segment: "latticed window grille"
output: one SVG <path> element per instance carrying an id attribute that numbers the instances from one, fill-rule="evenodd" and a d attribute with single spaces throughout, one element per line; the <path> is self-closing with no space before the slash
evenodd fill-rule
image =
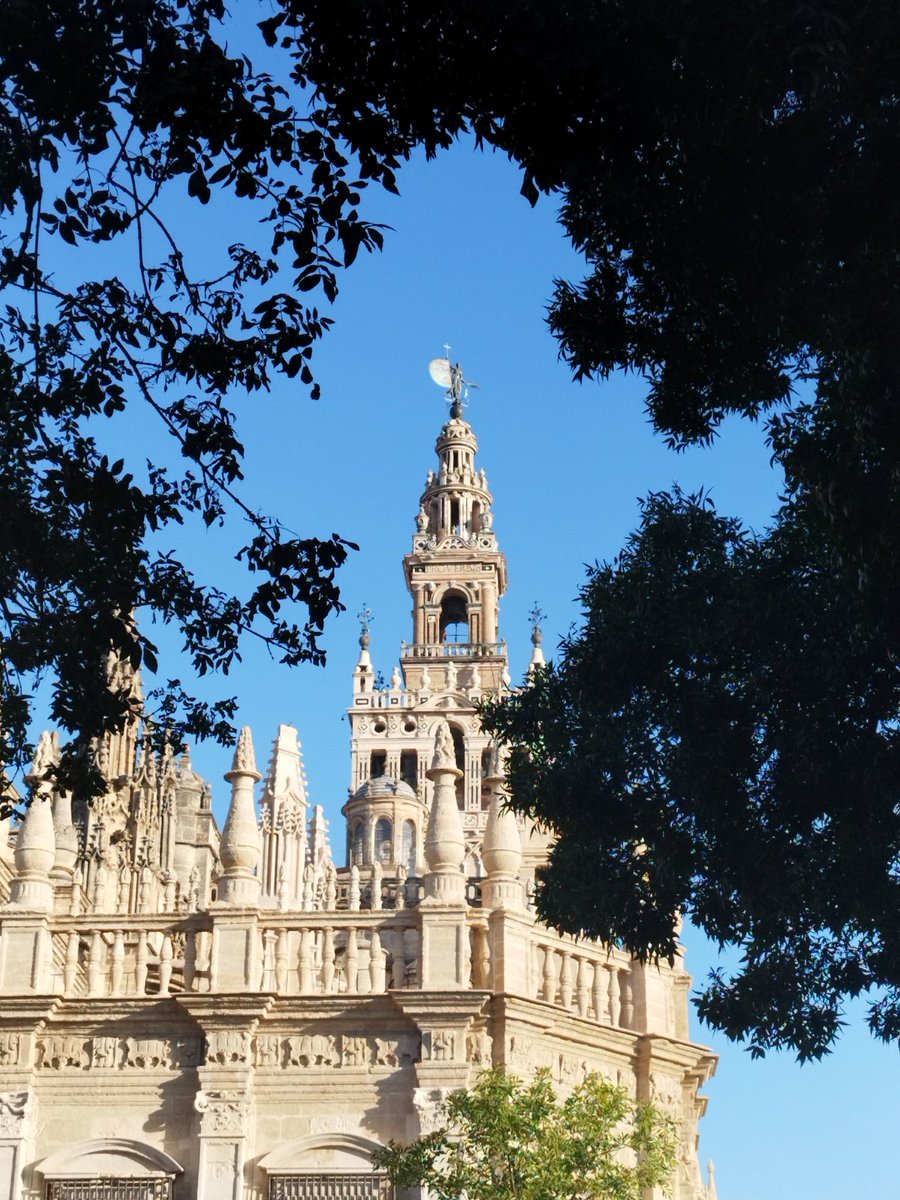
<path id="1" fill-rule="evenodd" d="M 386 1175 L 369 1171 L 360 1173 L 338 1172 L 329 1174 L 317 1173 L 304 1173 L 270 1176 L 268 1200 L 393 1200 L 394 1192 Z"/>
<path id="2" fill-rule="evenodd" d="M 79 1179 L 50 1181 L 47 1186 L 46 1200 L 172 1200 L 173 1194 L 172 1180 L 164 1178 L 101 1178 L 89 1179 Z"/>

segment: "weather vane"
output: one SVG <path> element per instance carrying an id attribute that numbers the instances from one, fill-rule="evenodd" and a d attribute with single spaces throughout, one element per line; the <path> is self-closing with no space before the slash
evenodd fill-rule
<path id="1" fill-rule="evenodd" d="M 369 607 L 363 601 L 363 605 L 356 617 L 360 623 L 360 645 L 364 647 L 368 645 L 369 639 L 369 627 L 371 623 L 375 618 L 373 613 Z"/>
<path id="2" fill-rule="evenodd" d="M 451 418 L 462 419 L 464 408 L 468 401 L 469 389 L 479 387 L 475 382 L 465 381 L 460 363 L 452 364 L 449 355 L 451 346 L 445 342 L 444 347 L 447 356 L 443 358 L 436 358 L 430 361 L 428 367 L 429 373 L 434 382 L 445 389 L 445 395 L 451 405 Z"/>
<path id="3" fill-rule="evenodd" d="M 546 619 L 546 615 L 539 606 L 536 601 L 528 615 L 532 628 L 532 641 L 536 646 L 542 639 L 541 623 Z"/>

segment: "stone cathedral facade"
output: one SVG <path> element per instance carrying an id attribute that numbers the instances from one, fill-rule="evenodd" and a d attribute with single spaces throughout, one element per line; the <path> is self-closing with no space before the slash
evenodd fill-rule
<path id="1" fill-rule="evenodd" d="M 0 1200 L 389 1200 L 390 1187 L 371 1165 L 370 1152 L 390 1139 L 408 1140 L 435 1126 L 442 1098 L 491 1064 L 525 1076 L 547 1066 L 561 1091 L 594 1070 L 678 1115 L 683 1133 L 674 1200 L 713 1200 L 715 1187 L 702 1182 L 696 1154 L 697 1125 L 714 1059 L 688 1035 L 688 977 L 682 965 L 640 965 L 619 950 L 557 934 L 535 920 L 530 897 L 547 840 L 504 810 L 502 769 L 475 716 L 478 698 L 510 686 L 498 615 L 508 569 L 493 526 L 492 498 L 453 375 L 451 415 L 439 434 L 404 568 L 413 603 L 413 629 L 388 686 L 377 686 L 365 626 L 352 683 L 350 785 L 344 838 L 334 855 L 322 809 L 310 804 L 296 729 L 280 726 L 263 781 L 249 728 L 242 731 L 226 780 L 232 797 L 221 833 L 212 814 L 210 787 L 193 771 L 189 756 L 152 753 L 136 725 L 106 739 L 96 752 L 109 788 L 90 808 L 52 787 L 55 738 L 43 735 L 31 777 L 36 796 L 21 825 L 0 840 Z M 543 662 L 536 629 L 532 665 Z"/>

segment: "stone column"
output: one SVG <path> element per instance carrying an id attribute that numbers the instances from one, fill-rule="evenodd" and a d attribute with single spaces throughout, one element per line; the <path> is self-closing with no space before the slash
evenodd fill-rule
<path id="1" fill-rule="evenodd" d="M 199 1091 L 195 1098 L 195 1108 L 200 1114 L 200 1129 L 197 1200 L 242 1200 L 244 1193 L 244 1170 L 246 1155 L 245 1139 L 249 1128 L 251 1103 L 248 1093 L 243 1090 L 225 1087 Z"/>
<path id="2" fill-rule="evenodd" d="M 199 1116 L 199 1154 L 198 1185 L 195 1200 L 244 1200 L 246 1192 L 245 1163 L 253 1148 L 253 1111 L 254 1039 L 261 1021 L 272 1004 L 272 996 L 244 996 L 184 993 L 177 997 L 178 1004 L 185 1009 L 204 1031 L 206 1048 L 204 1060 L 197 1072 L 198 1091 L 193 1105 Z"/>
<path id="3" fill-rule="evenodd" d="M 28 1090 L 0 1092 L 0 1194 L 10 1200 L 19 1200 L 22 1195 L 21 1180 L 23 1163 L 27 1157 L 27 1143 L 33 1118 L 33 1099 Z"/>

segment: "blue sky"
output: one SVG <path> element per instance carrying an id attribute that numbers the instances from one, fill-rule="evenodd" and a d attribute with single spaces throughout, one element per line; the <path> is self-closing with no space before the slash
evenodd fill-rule
<path id="1" fill-rule="evenodd" d="M 415 161 L 400 174 L 401 198 L 373 195 L 363 208 L 392 227 L 383 254 L 360 261 L 345 275 L 334 328 L 318 351 L 316 367 L 324 398 L 312 403 L 300 386 L 280 380 L 270 396 L 235 401 L 247 454 L 245 498 L 303 534 L 338 532 L 361 546 L 340 577 L 347 610 L 327 631 L 328 667 L 286 670 L 253 647 L 222 689 L 240 695 L 240 720 L 253 726 L 258 758 L 265 760 L 279 721 L 296 723 L 303 745 L 312 802 L 324 805 L 332 823 L 335 856 L 343 861 L 341 806 L 349 780 L 348 727 L 343 718 L 358 647 L 355 614 L 365 603 L 374 611 L 372 657 L 387 678 L 411 629 L 400 561 L 410 545 L 420 493 L 447 406 L 426 365 L 448 341 L 469 378 L 479 383 L 468 411 L 495 499 L 495 529 L 509 562 L 510 588 L 501 610 L 501 633 L 509 642 L 513 677 L 520 678 L 530 655 L 528 611 L 536 600 L 545 612 L 545 646 L 549 654 L 578 616 L 577 594 L 587 563 L 613 557 L 637 521 L 639 497 L 677 481 L 685 490 L 708 489 L 718 507 L 761 529 L 776 505 L 779 484 L 759 429 L 746 422 L 730 421 L 713 447 L 674 454 L 653 434 L 645 416 L 641 381 L 631 376 L 577 386 L 562 363 L 543 319 L 555 276 L 577 276 L 581 265 L 565 241 L 549 201 L 532 210 L 518 195 L 518 176 L 505 160 L 461 146 L 432 163 Z M 754 1062 L 739 1049 L 695 1026 L 695 1035 L 722 1055 L 717 1076 L 709 1085 L 710 1111 L 702 1126 L 701 1159 L 715 1158 L 721 1200 L 843 1200 L 859 1191 L 860 1176 L 884 1196 L 895 1170 L 890 1149 L 900 1120 L 896 1048 L 874 1044 L 855 1011 L 839 1050 L 822 1063 L 800 1067 L 787 1055 Z M 193 532 L 170 539 L 206 579 L 226 587 L 241 586 L 234 531 Z M 217 813 L 224 816 L 229 755 L 219 747 L 203 746 L 195 753 L 195 766 L 213 782 Z M 240 212 L 229 206 L 195 232 L 199 252 L 240 236 Z M 158 434 L 133 410 L 115 433 L 141 452 L 153 452 Z M 702 937 L 687 931 L 688 967 L 701 976 L 715 958 Z M 188 677 L 172 636 L 159 629 L 163 673 Z"/>

